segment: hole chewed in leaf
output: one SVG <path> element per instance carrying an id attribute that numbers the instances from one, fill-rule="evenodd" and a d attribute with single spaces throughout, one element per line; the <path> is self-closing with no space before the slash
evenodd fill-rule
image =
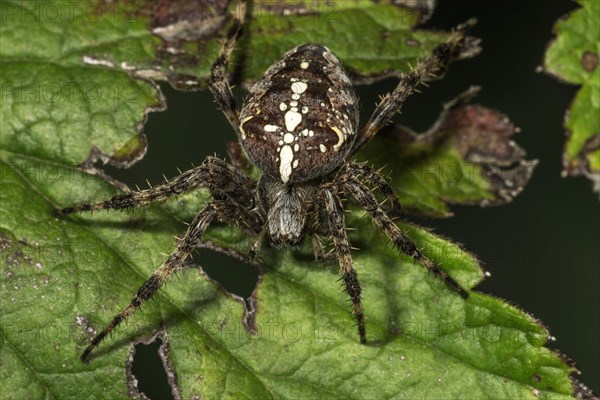
<path id="1" fill-rule="evenodd" d="M 198 245 L 199 250 L 196 253 L 201 252 L 200 257 L 195 256 L 194 261 L 200 261 L 200 272 L 219 287 L 225 295 L 237 301 L 243 305 L 243 311 L 242 324 L 248 333 L 256 333 L 256 313 L 258 306 L 257 294 L 262 278 L 263 272 L 258 264 L 251 265 L 247 255 L 242 252 L 207 241 L 201 241 Z M 226 261 L 228 271 L 223 271 L 223 264 L 219 265 L 211 264 L 211 261 Z M 231 273 L 232 269 L 242 274 L 240 282 L 239 276 L 233 279 L 228 277 Z M 227 321 L 224 319 L 220 325 L 224 325 Z M 229 260 L 223 259 L 223 255 L 228 257 Z M 253 267 L 257 267 L 258 275 L 256 271 Z"/>
<path id="2" fill-rule="evenodd" d="M 179 389 L 175 369 L 171 362 L 169 354 L 170 347 L 166 330 L 162 326 L 161 329 L 151 336 L 143 338 L 133 341 L 126 364 L 127 385 L 129 395 L 134 398 L 140 398 L 144 399 L 153 398 L 171 398 L 175 400 L 181 399 L 181 395 Z M 171 393 L 163 392 L 166 386 L 171 387 Z"/>
<path id="3" fill-rule="evenodd" d="M 250 297 L 258 279 L 258 272 L 244 260 L 237 257 L 226 254 L 221 250 L 215 250 L 212 246 L 203 246 L 195 252 L 192 259 L 195 264 L 199 265 L 206 274 L 213 280 L 217 282 L 227 291 L 242 298 L 246 298 Z"/>

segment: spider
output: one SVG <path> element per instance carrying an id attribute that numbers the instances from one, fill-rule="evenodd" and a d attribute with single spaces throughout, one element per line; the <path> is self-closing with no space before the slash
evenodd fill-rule
<path id="1" fill-rule="evenodd" d="M 402 232 L 382 208 L 366 182 L 389 198 L 395 199 L 393 187 L 379 173 L 366 165 L 352 161 L 353 156 L 396 114 L 407 97 L 418 89 L 419 85 L 444 71 L 450 61 L 461 53 L 467 46 L 466 32 L 473 21 L 457 26 L 448 41 L 439 45 L 409 73 L 404 75 L 394 91 L 384 96 L 365 125 L 359 128 L 357 99 L 350 79 L 339 60 L 327 47 L 317 44 L 303 44 L 287 52 L 267 70 L 261 80 L 253 86 L 238 112 L 227 76 L 227 66 L 244 21 L 243 17 L 235 17 L 212 68 L 208 87 L 233 128 L 249 160 L 263 172 L 257 182 L 220 158 L 209 157 L 200 165 L 159 186 L 119 195 L 102 202 L 75 205 L 59 210 L 61 214 L 110 209 L 124 209 L 146 205 L 169 198 L 204 185 L 209 188 L 213 199 L 194 218 L 183 238 L 179 239 L 175 249 L 164 262 L 138 290 L 128 306 L 118 313 L 106 327 L 93 338 L 80 357 L 82 361 L 89 362 L 92 352 L 108 334 L 129 317 L 163 285 L 191 254 L 208 226 L 215 221 L 249 229 L 256 237 L 249 249 L 249 254 L 255 257 L 262 237 L 266 235 L 275 247 L 296 247 L 307 237 L 332 237 L 334 254 L 338 258 L 344 288 L 352 302 L 352 313 L 356 319 L 360 344 L 367 341 L 360 286 L 353 264 L 345 222 L 343 198 L 350 197 L 371 216 L 375 224 L 400 250 L 437 276 L 465 299 L 468 294 L 457 282 L 421 253 L 413 241 Z M 316 256 L 320 250 L 317 241 L 313 240 Z"/>

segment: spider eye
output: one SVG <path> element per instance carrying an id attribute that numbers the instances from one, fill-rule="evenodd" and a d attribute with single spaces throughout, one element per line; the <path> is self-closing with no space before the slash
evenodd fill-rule
<path id="1" fill-rule="evenodd" d="M 350 79 L 337 58 L 324 45 L 306 44 L 290 50 L 281 59 L 268 69 L 264 77 L 250 90 L 250 94 L 241 111 L 240 120 L 241 143 L 251 160 L 266 174 L 283 182 L 302 182 L 325 176 L 341 165 L 353 144 L 358 124 L 358 110 L 356 98 Z"/>

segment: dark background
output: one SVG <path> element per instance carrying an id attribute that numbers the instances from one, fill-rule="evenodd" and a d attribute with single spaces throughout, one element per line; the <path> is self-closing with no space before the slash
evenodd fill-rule
<path id="1" fill-rule="evenodd" d="M 465 244 L 468 250 L 478 255 L 484 266 L 493 275 L 476 289 L 508 300 L 544 322 L 557 341 L 549 344 L 574 360 L 583 374 L 577 378 L 596 392 L 600 392 L 599 329 L 600 206 L 590 182 L 584 178 L 561 178 L 561 156 L 565 138 L 563 127 L 564 114 L 578 88 L 534 71 L 542 62 L 545 49 L 552 36 L 552 26 L 557 19 L 577 7 L 576 3 L 567 0 L 537 1 L 497 1 L 493 2 L 445 0 L 440 2 L 432 18 L 424 28 L 446 30 L 475 15 L 479 22 L 471 34 L 482 39 L 483 52 L 475 58 L 453 64 L 443 80 L 434 83 L 421 94 L 411 97 L 396 120 L 419 131 L 426 129 L 436 118 L 443 104 L 471 85 L 481 85 L 483 89 L 476 102 L 503 111 L 523 130 L 515 139 L 528 153 L 528 157 L 541 160 L 530 183 L 512 204 L 494 208 L 454 207 L 455 216 L 449 219 L 417 221 L 456 241 Z M 110 173 L 130 185 L 161 181 L 163 172 L 168 177 L 176 176 L 176 167 L 186 169 L 214 153 L 225 157 L 225 143 L 236 138 L 207 91 L 183 94 L 163 85 L 169 109 L 165 112 L 151 114 L 145 130 L 149 141 L 148 155 L 134 167 L 126 171 L 110 169 Z M 249 296 L 257 277 L 254 271 L 224 256 L 203 256 L 203 264 L 209 274 L 240 295 Z M 134 372 L 140 381 L 140 388 L 152 398 L 169 398 L 169 391 L 154 347 L 140 346 Z M 394 88 L 398 81 L 390 79 L 374 85 L 357 87 L 357 93 L 361 100 L 363 121 L 372 111 L 379 95 Z M 155 357 L 156 371 L 148 367 Z"/>

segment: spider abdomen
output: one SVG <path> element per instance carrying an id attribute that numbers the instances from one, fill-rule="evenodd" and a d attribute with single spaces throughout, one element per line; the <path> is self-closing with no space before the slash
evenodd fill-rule
<path id="1" fill-rule="evenodd" d="M 340 61 L 324 46 L 313 44 L 305 44 L 291 50 L 268 69 L 264 77 L 252 87 L 240 114 L 241 143 L 249 157 L 264 173 L 283 182 L 302 182 L 325 176 L 340 166 L 353 144 L 358 125 L 358 105 L 352 84 Z"/>

